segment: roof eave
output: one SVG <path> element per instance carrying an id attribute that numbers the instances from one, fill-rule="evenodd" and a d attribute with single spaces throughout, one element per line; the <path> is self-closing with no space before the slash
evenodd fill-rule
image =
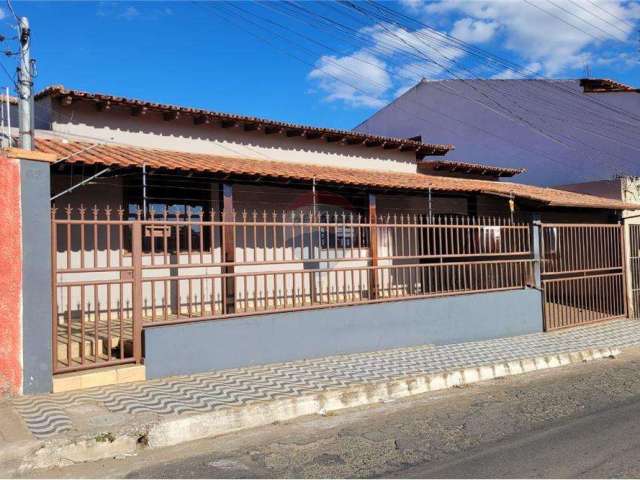
<path id="1" fill-rule="evenodd" d="M 69 105 L 76 101 L 93 102 L 98 110 L 103 111 L 113 106 L 126 107 L 130 108 L 132 115 L 139 115 L 142 111 L 146 112 L 150 111 L 163 114 L 166 120 L 172 120 L 177 118 L 176 114 L 191 117 L 195 124 L 217 124 L 225 128 L 237 127 L 245 131 L 260 130 L 267 134 L 279 133 L 291 137 L 300 137 L 310 139 L 323 139 L 329 142 L 333 142 L 349 145 L 363 144 L 369 147 L 375 147 L 391 150 L 410 151 L 415 152 L 416 160 L 420 160 L 426 156 L 442 156 L 454 149 L 454 145 L 446 144 L 430 144 L 407 139 L 372 135 L 351 131 L 301 125 L 255 117 L 211 111 L 200 109 L 151 102 L 103 94 L 83 92 L 67 89 L 62 86 L 50 86 L 35 94 L 36 99 L 47 97 L 61 101 L 64 105 Z"/>

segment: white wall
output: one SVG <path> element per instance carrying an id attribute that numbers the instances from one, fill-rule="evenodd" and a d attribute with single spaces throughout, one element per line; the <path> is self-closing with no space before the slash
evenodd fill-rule
<path id="1" fill-rule="evenodd" d="M 190 116 L 166 122 L 159 113 L 149 113 L 144 116 L 132 116 L 129 109 L 114 107 L 109 112 L 98 112 L 94 105 L 84 102 L 76 102 L 70 108 L 54 103 L 51 115 L 50 128 L 54 131 L 66 134 L 79 140 L 99 139 L 143 147 L 226 156 L 331 166 L 401 172 L 416 172 L 415 152 L 403 152 L 361 145 L 345 146 L 320 140 L 308 140 L 298 137 L 289 137 L 279 134 L 267 134 L 260 132 L 245 132 L 241 129 L 207 125 L 195 126 Z M 46 126 L 47 105 L 43 99 L 39 108 L 42 113 L 39 125 Z"/>

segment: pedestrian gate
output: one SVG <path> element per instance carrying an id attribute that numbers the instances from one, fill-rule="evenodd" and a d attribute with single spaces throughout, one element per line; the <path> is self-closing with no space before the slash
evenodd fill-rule
<path id="1" fill-rule="evenodd" d="M 633 307 L 633 312 L 636 317 L 640 314 L 640 224 L 629 225 L 630 249 L 630 261 L 631 293 L 631 299 Z"/>
<path id="2" fill-rule="evenodd" d="M 627 312 L 625 285 L 623 226 L 615 224 L 541 224 L 541 268 L 543 293 L 544 328 L 546 331 L 587 324 L 626 316 Z"/>

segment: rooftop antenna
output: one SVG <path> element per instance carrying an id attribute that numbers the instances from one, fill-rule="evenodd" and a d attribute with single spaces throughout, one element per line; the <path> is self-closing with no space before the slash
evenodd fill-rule
<path id="1" fill-rule="evenodd" d="M 592 74 L 590 65 L 587 63 L 585 63 L 584 68 L 585 78 L 590 79 Z"/>

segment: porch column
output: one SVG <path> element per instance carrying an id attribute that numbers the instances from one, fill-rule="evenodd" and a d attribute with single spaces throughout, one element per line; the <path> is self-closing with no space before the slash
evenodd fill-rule
<path id="1" fill-rule="evenodd" d="M 542 278 L 541 274 L 542 270 L 542 247 L 541 243 L 542 233 L 542 223 L 539 214 L 535 213 L 532 216 L 532 241 L 531 245 L 534 263 L 533 264 L 533 286 L 538 289 L 542 289 Z"/>
<path id="2" fill-rule="evenodd" d="M 221 229 L 222 255 L 223 262 L 228 263 L 235 263 L 235 255 L 234 226 L 230 225 L 223 225 Z M 222 209 L 222 218 L 223 222 L 230 222 L 234 221 L 233 192 L 233 186 L 229 183 L 220 184 L 220 205 Z M 235 313 L 235 278 L 230 276 L 223 279 L 223 305 L 224 313 Z M 229 274 L 234 274 L 234 266 L 225 266 L 221 269 L 222 273 Z"/>
<path id="3" fill-rule="evenodd" d="M 57 156 L 12 148 L 5 157 L 0 157 L 0 229 L 3 233 L 3 240 L 0 252 L 0 335 L 2 346 L 0 350 L 0 395 L 48 393 L 52 387 L 52 297 L 50 191 L 50 164 Z"/>
<path id="4" fill-rule="evenodd" d="M 378 297 L 378 279 L 377 274 L 378 258 L 377 223 L 377 216 L 376 195 L 370 192 L 369 197 L 369 222 L 371 226 L 369 228 L 369 242 L 370 266 L 375 268 L 370 269 L 369 274 L 369 298 L 374 299 Z"/>

